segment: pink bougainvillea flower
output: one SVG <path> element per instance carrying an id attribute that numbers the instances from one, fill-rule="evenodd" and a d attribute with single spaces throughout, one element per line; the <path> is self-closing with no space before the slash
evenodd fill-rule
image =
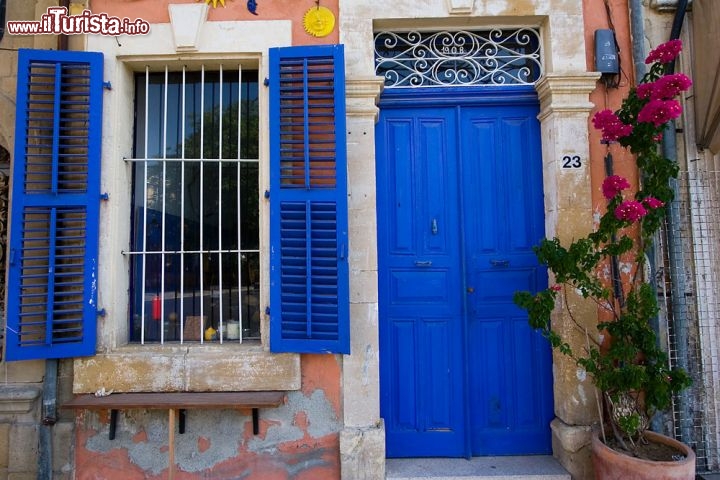
<path id="1" fill-rule="evenodd" d="M 657 135 L 653 136 L 653 140 L 658 143 L 662 141 L 663 135 L 662 133 L 658 133 Z"/>
<path id="2" fill-rule="evenodd" d="M 633 126 L 624 124 L 617 115 L 610 110 L 606 109 L 596 113 L 593 118 L 593 123 L 596 128 L 602 131 L 603 137 L 602 135 L 603 141 L 615 141 L 620 138 L 625 137 L 631 134 L 633 130 Z"/>
<path id="3" fill-rule="evenodd" d="M 682 112 L 682 108 L 679 102 L 675 100 L 651 100 L 643 107 L 638 114 L 637 118 L 639 122 L 652 123 L 657 127 L 663 125 L 669 121 L 680 116 Z"/>
<path id="4" fill-rule="evenodd" d="M 606 199 L 611 199 L 613 198 L 624 190 L 630 187 L 630 184 L 627 179 L 618 175 L 613 175 L 605 178 L 602 185 L 602 190 L 603 194 Z"/>
<path id="5" fill-rule="evenodd" d="M 688 90 L 692 86 L 692 82 L 688 76 L 682 73 L 677 73 L 675 74 L 665 75 L 654 82 L 656 87 L 653 93 L 654 97 L 650 98 L 665 99 L 672 99 L 680 93 Z"/>
<path id="6" fill-rule="evenodd" d="M 631 222 L 635 222 L 647 214 L 647 210 L 643 206 L 641 202 L 632 200 L 630 201 L 625 201 L 618 205 L 614 211 L 615 216 L 617 219 Z"/>
<path id="7" fill-rule="evenodd" d="M 644 198 L 642 202 L 649 208 L 654 209 L 660 208 L 660 207 L 664 206 L 664 202 L 654 197 L 649 196 L 649 197 Z"/>
<path id="8" fill-rule="evenodd" d="M 636 88 L 636 92 L 638 97 L 642 99 L 649 98 L 651 97 L 655 89 L 655 82 L 650 82 L 646 83 L 639 84 Z"/>
<path id="9" fill-rule="evenodd" d="M 561 285 L 556 284 L 552 286 L 551 285 L 550 289 L 556 292 L 562 291 L 560 290 L 562 289 Z"/>
<path id="10" fill-rule="evenodd" d="M 646 65 L 657 61 L 664 64 L 670 62 L 676 58 L 682 49 L 682 43 L 680 39 L 675 39 L 662 44 L 650 52 L 645 61 Z"/>
<path id="11" fill-rule="evenodd" d="M 663 76 L 654 82 L 650 82 L 638 85 L 636 89 L 637 96 L 643 99 L 648 98 L 652 100 L 665 100 L 672 99 L 680 93 L 688 90 L 692 85 L 692 81 L 685 74 L 677 73 Z"/>

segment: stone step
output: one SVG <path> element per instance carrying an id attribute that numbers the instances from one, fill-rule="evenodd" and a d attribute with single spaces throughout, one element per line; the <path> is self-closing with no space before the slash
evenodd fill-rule
<path id="1" fill-rule="evenodd" d="M 434 458 L 386 459 L 386 480 L 572 480 L 570 475 L 552 456 L 513 456 L 497 457 L 474 457 L 470 460 L 464 459 Z"/>

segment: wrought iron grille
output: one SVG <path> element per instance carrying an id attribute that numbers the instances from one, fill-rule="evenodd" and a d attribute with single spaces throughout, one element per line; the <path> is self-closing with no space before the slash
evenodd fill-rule
<path id="1" fill-rule="evenodd" d="M 377 33 L 374 38 L 376 74 L 385 78 L 385 88 L 508 85 L 532 85 L 542 74 L 542 59 L 539 32 L 531 28 L 522 28 L 513 30 L 460 31 L 425 32 L 413 31 L 396 33 L 387 31 Z"/>

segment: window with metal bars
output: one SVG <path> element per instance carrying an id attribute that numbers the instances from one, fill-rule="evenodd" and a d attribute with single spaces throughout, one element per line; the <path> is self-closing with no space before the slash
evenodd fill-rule
<path id="1" fill-rule="evenodd" d="M 130 340 L 134 342 L 239 342 L 260 337 L 259 272 L 258 107 L 258 71 L 224 65 L 216 69 L 203 66 L 198 70 L 146 71 L 135 75 L 135 117 L 134 158 L 128 159 L 133 169 L 133 184 L 131 249 L 125 253 L 130 257 L 131 279 L 130 304 Z"/>

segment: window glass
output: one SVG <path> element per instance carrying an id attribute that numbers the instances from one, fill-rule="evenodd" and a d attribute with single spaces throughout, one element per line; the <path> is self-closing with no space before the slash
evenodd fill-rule
<path id="1" fill-rule="evenodd" d="M 137 342 L 164 342 L 191 341 L 236 342 L 259 337 L 259 250 L 258 131 L 258 73 L 236 67 L 213 71 L 143 72 L 135 76 L 135 119 L 131 251 L 130 340 Z"/>

